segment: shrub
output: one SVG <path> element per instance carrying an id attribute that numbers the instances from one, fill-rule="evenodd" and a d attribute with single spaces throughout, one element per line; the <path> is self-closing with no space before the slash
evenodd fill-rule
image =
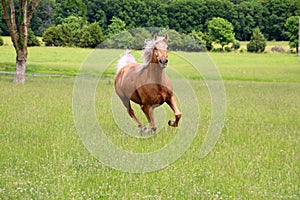
<path id="1" fill-rule="evenodd" d="M 221 47 L 213 47 L 211 51 L 214 52 L 223 52 L 223 48 Z"/>
<path id="2" fill-rule="evenodd" d="M 36 36 L 35 36 L 33 31 L 29 28 L 28 31 L 28 46 L 39 46 L 41 45 L 40 42 Z"/>
<path id="3" fill-rule="evenodd" d="M 225 46 L 224 51 L 227 52 L 232 52 L 232 48 L 229 46 Z"/>
<path id="4" fill-rule="evenodd" d="M 264 36 L 261 32 L 259 28 L 255 28 L 253 31 L 250 42 L 247 45 L 247 51 L 250 52 L 254 52 L 258 53 L 260 52 L 264 52 L 264 51 L 266 47 L 266 40 Z"/>
<path id="5" fill-rule="evenodd" d="M 85 26 L 81 32 L 80 36 L 81 34 L 79 45 L 81 47 L 85 47 L 94 48 L 98 45 L 104 40 L 104 36 L 102 30 L 98 24 L 99 23 L 95 23 L 97 22 L 90 24 L 89 26 Z"/>
<path id="6" fill-rule="evenodd" d="M 207 34 L 200 32 L 200 31 L 198 32 L 194 30 L 188 35 L 193 38 L 194 38 L 195 42 L 199 48 L 200 47 L 202 47 L 198 49 L 201 51 L 208 50 L 210 51 L 212 47 L 212 41 Z"/>
<path id="7" fill-rule="evenodd" d="M 82 37 L 82 30 L 86 23 L 82 18 L 78 17 L 71 16 L 63 20 L 63 23 L 56 26 L 49 27 L 44 33 L 43 36 L 43 42 L 44 40 L 46 46 L 79 46 L 80 42 L 80 38 Z"/>
<path id="8" fill-rule="evenodd" d="M 150 32 L 144 28 L 136 28 L 138 29 L 134 29 L 129 31 L 132 36 L 133 36 L 132 49 L 138 50 L 142 50 L 145 44 L 145 41 L 152 38 L 152 36 Z"/>
<path id="9" fill-rule="evenodd" d="M 4 45 L 4 41 L 2 37 L 0 35 L 0 46 Z"/>
<path id="10" fill-rule="evenodd" d="M 63 46 L 63 42 L 61 36 L 62 34 L 60 28 L 57 26 L 53 26 L 46 29 L 46 30 L 43 34 L 43 41 L 44 41 L 46 46 Z"/>
<path id="11" fill-rule="evenodd" d="M 126 31 L 124 31 L 124 32 L 117 34 L 105 40 L 99 47 L 104 48 L 108 48 L 123 49 L 125 48 L 132 49 L 132 47 L 134 39 L 130 33 Z"/>
<path id="12" fill-rule="evenodd" d="M 239 41 L 237 40 L 236 39 L 233 43 L 232 47 L 234 50 L 238 50 L 241 46 Z"/>

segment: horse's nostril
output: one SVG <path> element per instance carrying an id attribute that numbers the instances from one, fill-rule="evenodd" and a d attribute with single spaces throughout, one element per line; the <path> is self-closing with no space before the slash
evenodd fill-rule
<path id="1" fill-rule="evenodd" d="M 168 59 L 166 59 L 165 63 L 168 63 Z"/>

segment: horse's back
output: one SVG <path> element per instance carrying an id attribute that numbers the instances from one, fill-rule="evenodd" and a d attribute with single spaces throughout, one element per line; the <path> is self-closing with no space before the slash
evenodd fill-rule
<path id="1" fill-rule="evenodd" d="M 134 87 L 135 88 L 134 82 L 136 79 L 136 67 L 140 65 L 141 64 L 135 63 L 131 63 L 133 64 L 129 64 L 120 69 L 115 78 L 115 83 L 114 81 L 115 89 L 116 91 L 119 96 L 130 98 L 130 93 L 131 95 L 134 91 Z"/>
<path id="2" fill-rule="evenodd" d="M 129 64 L 121 68 L 118 72 L 115 78 L 115 86 L 117 82 L 125 76 L 128 72 L 128 71 L 133 70 L 140 64 L 137 63 L 133 63 Z"/>

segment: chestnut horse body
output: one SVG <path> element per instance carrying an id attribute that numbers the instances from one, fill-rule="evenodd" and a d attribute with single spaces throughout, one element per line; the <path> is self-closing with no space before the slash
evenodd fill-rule
<path id="1" fill-rule="evenodd" d="M 168 61 L 168 56 L 167 43 L 168 37 L 166 34 L 164 38 L 159 38 L 155 34 L 153 40 L 147 42 L 143 56 L 144 60 L 144 64 L 137 64 L 130 51 L 126 51 L 125 53 L 121 58 L 118 65 L 118 71 L 115 80 L 115 89 L 117 94 L 126 108 L 129 114 L 136 122 L 140 128 L 144 131 L 148 130 L 136 117 L 130 103 L 130 100 L 140 105 L 147 118 L 150 125 L 151 131 L 155 132 L 156 128 L 154 120 L 153 111 L 154 108 L 166 102 L 171 107 L 175 114 L 175 120 L 169 120 L 169 126 L 177 127 L 181 114 L 177 107 L 175 98 L 173 94 L 173 90 L 171 82 L 164 69 L 167 65 Z"/>

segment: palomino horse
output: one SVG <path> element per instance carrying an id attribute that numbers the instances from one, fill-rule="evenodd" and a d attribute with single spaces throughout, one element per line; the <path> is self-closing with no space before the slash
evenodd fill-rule
<path id="1" fill-rule="evenodd" d="M 146 44 L 143 55 L 144 63 L 139 65 L 135 60 L 130 51 L 126 51 L 119 61 L 117 73 L 115 80 L 115 90 L 126 108 L 129 114 L 136 122 L 142 131 L 146 131 L 148 130 L 137 118 L 132 108 L 131 107 L 130 100 L 140 105 L 148 120 L 152 132 L 156 131 L 153 113 L 154 108 L 166 102 L 175 113 L 175 120 L 171 120 L 167 123 L 171 126 L 177 127 L 182 114 L 177 107 L 175 98 L 173 94 L 173 90 L 171 82 L 164 69 L 167 65 L 168 61 L 168 53 L 167 46 L 168 36 L 166 33 L 165 37 L 159 37 L 155 33 L 153 40 L 147 41 Z"/>

